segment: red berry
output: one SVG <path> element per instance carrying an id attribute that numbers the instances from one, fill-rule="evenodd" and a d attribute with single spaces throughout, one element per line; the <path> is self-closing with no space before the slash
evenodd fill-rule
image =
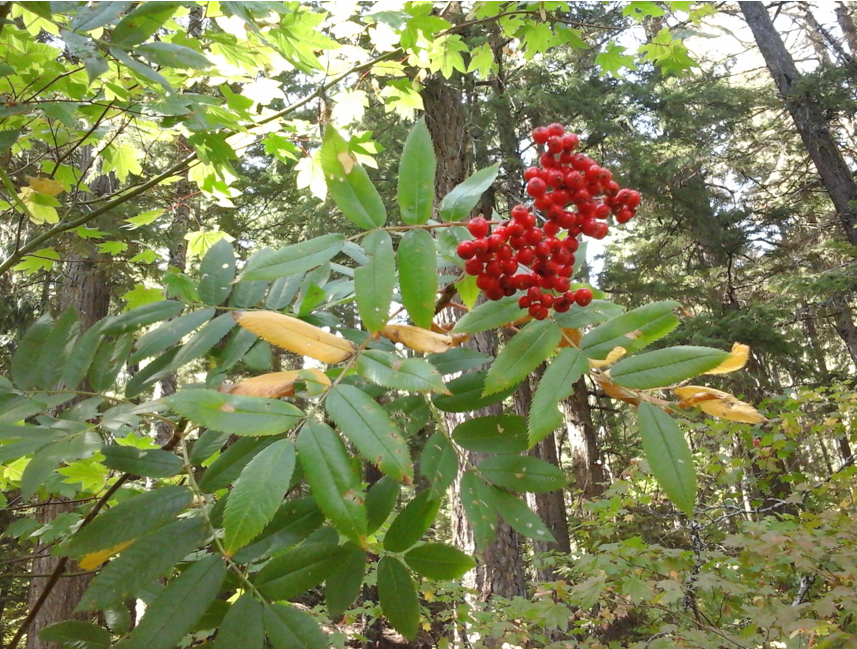
<path id="1" fill-rule="evenodd" d="M 543 241 L 539 241 L 534 247 L 534 251 L 537 257 L 547 258 L 550 254 L 550 247 Z"/>
<path id="2" fill-rule="evenodd" d="M 625 202 L 626 206 L 632 209 L 638 207 L 641 201 L 641 196 L 639 192 L 635 190 L 629 190 L 628 198 Z"/>
<path id="3" fill-rule="evenodd" d="M 604 190 L 605 194 L 609 196 L 616 196 L 620 189 L 620 186 L 613 179 L 605 185 Z"/>
<path id="4" fill-rule="evenodd" d="M 534 142 L 538 144 L 544 144 L 551 135 L 548 128 L 543 126 L 539 126 L 533 130 L 532 135 Z"/>
<path id="5" fill-rule="evenodd" d="M 524 224 L 519 221 L 515 221 L 508 226 L 508 230 L 510 238 L 519 237 L 523 234 L 526 228 Z"/>
<path id="6" fill-rule="evenodd" d="M 524 235 L 525 241 L 530 245 L 535 245 L 539 243 L 542 239 L 542 231 L 538 228 L 533 227 L 526 231 Z"/>
<path id="7" fill-rule="evenodd" d="M 491 234 L 487 239 L 489 250 L 491 252 L 497 252 L 505 244 L 505 240 L 500 236 L 496 234 Z"/>
<path id="8" fill-rule="evenodd" d="M 629 221 L 634 216 L 634 212 L 626 207 L 621 209 L 616 213 L 615 217 L 616 223 L 623 224 Z"/>
<path id="9" fill-rule="evenodd" d="M 563 146 L 562 137 L 553 135 L 547 141 L 547 149 L 549 153 L 554 154 L 560 154 L 563 150 Z"/>
<path id="10" fill-rule="evenodd" d="M 476 253 L 475 246 L 473 241 L 468 240 L 460 243 L 457 248 L 457 252 L 459 257 L 465 260 L 471 259 Z"/>
<path id="11" fill-rule="evenodd" d="M 539 171 L 540 171 L 538 167 L 530 167 L 525 170 L 524 175 L 524 179 L 528 181 L 533 178 L 539 176 Z"/>
<path id="12" fill-rule="evenodd" d="M 573 168 L 578 171 L 584 172 L 595 163 L 593 160 L 584 154 L 579 153 L 574 155 L 571 163 Z"/>
<path id="13" fill-rule="evenodd" d="M 537 305 L 533 305 L 529 308 L 529 312 L 532 317 L 537 320 L 542 320 L 546 319 L 549 313 L 547 308 L 543 306 Z"/>
<path id="14" fill-rule="evenodd" d="M 533 178 L 527 182 L 526 190 L 529 195 L 535 198 L 544 195 L 547 189 L 547 184 L 540 178 Z"/>
<path id="15" fill-rule="evenodd" d="M 570 309 L 571 303 L 563 296 L 554 301 L 554 307 L 553 307 L 556 312 L 561 313 L 567 312 Z"/>
<path id="16" fill-rule="evenodd" d="M 521 296 L 518 301 L 519 307 L 523 309 L 525 308 L 529 308 L 530 307 L 532 303 L 531 299 L 527 296 L 525 295 L 526 296 Z"/>
<path id="17" fill-rule="evenodd" d="M 556 159 L 553 154 L 548 152 L 540 155 L 540 160 L 541 166 L 546 169 L 559 168 L 559 163 Z"/>
<path id="18" fill-rule="evenodd" d="M 514 275 L 518 268 L 518 262 L 513 259 L 509 259 L 501 262 L 503 272 L 507 275 Z"/>
<path id="19" fill-rule="evenodd" d="M 610 214 L 610 207 L 603 203 L 596 206 L 595 210 L 594 217 L 598 219 L 607 219 Z"/>
<path id="20" fill-rule="evenodd" d="M 593 296 L 592 291 L 587 288 L 580 288 L 575 292 L 575 296 L 574 298 L 576 303 L 581 306 L 586 306 L 592 302 Z"/>
<path id="21" fill-rule="evenodd" d="M 487 240 L 482 238 L 473 241 L 476 256 L 481 256 L 487 254 L 489 250 L 489 244 Z"/>
<path id="22" fill-rule="evenodd" d="M 560 229 L 560 225 L 556 220 L 551 220 L 544 224 L 543 229 L 545 236 L 550 237 L 555 237 L 558 233 Z"/>
<path id="23" fill-rule="evenodd" d="M 497 278 L 487 273 L 482 273 L 476 276 L 476 284 L 478 288 L 484 291 L 487 291 L 495 288 L 499 288 L 499 284 Z"/>
<path id="24" fill-rule="evenodd" d="M 573 253 L 577 251 L 579 247 L 579 243 L 577 239 L 573 236 L 568 236 L 563 240 L 564 246 L 569 252 Z"/>
<path id="25" fill-rule="evenodd" d="M 519 219 L 525 216 L 530 210 L 523 204 L 519 204 L 514 206 L 511 210 L 511 215 L 513 219 Z"/>
<path id="26" fill-rule="evenodd" d="M 566 205 L 571 201 L 571 195 L 569 191 L 565 189 L 555 189 L 551 194 L 551 198 L 554 204 L 564 207 Z"/>
<path id="27" fill-rule="evenodd" d="M 583 189 L 585 185 L 583 177 L 579 171 L 572 170 L 566 173 L 565 185 L 572 193 Z"/>
<path id="28" fill-rule="evenodd" d="M 558 123 L 552 123 L 546 128 L 550 136 L 562 136 L 565 132 L 565 127 Z"/>
<path id="29" fill-rule="evenodd" d="M 548 185 L 553 188 L 559 188 L 563 186 L 565 181 L 565 176 L 561 170 L 557 169 L 553 169 L 549 175 L 547 182 Z"/>
<path id="30" fill-rule="evenodd" d="M 534 252 L 532 248 L 526 247 L 521 247 L 514 256 L 517 262 L 525 266 L 529 266 L 533 263 L 535 256 Z"/>
<path id="31" fill-rule="evenodd" d="M 488 222 L 482 217 L 474 217 L 468 224 L 468 231 L 477 239 L 485 237 L 490 229 Z"/>
<path id="32" fill-rule="evenodd" d="M 582 227 L 582 231 L 585 235 L 595 239 L 601 239 L 605 237 L 608 230 L 608 226 L 606 222 L 597 220 L 593 218 L 584 220 Z"/>
<path id="33" fill-rule="evenodd" d="M 495 286 L 485 291 L 486 298 L 492 301 L 496 301 L 502 299 L 506 295 L 504 290 L 498 286 Z"/>
<path id="34" fill-rule="evenodd" d="M 543 294 L 541 297 L 541 304 L 546 308 L 551 308 L 554 303 L 554 296 L 547 294 Z"/>
<path id="35" fill-rule="evenodd" d="M 496 228 L 491 236 L 496 236 L 500 238 L 502 242 L 506 242 L 509 238 L 509 234 L 508 227 L 500 225 Z"/>
<path id="36" fill-rule="evenodd" d="M 539 197 L 534 200 L 534 207 L 539 210 L 547 210 L 550 206 L 554 204 L 552 198 L 552 193 L 547 195 L 547 193 Z"/>
<path id="37" fill-rule="evenodd" d="M 529 212 L 524 217 L 517 221 L 519 223 L 525 228 L 525 231 L 530 228 L 534 227 L 536 223 L 536 218 L 533 213 Z"/>
<path id="38" fill-rule="evenodd" d="M 485 267 L 485 274 L 495 277 L 500 277 L 503 273 L 502 263 L 496 260 L 492 260 L 487 263 Z"/>
<path id="39" fill-rule="evenodd" d="M 480 260 L 476 259 L 469 259 L 465 264 L 465 272 L 469 275 L 476 276 L 483 272 L 484 265 Z"/>
<path id="40" fill-rule="evenodd" d="M 569 290 L 570 284 L 570 280 L 565 277 L 559 276 L 554 279 L 554 290 L 560 293 L 563 293 Z"/>
<path id="41" fill-rule="evenodd" d="M 567 133 L 562 136 L 562 141 L 564 150 L 570 152 L 574 150 L 578 146 L 579 142 L 579 137 L 575 134 L 571 133 Z"/>
<path id="42" fill-rule="evenodd" d="M 529 288 L 527 292 L 527 296 L 533 301 L 539 301 L 541 297 L 541 292 L 538 287 L 532 286 L 534 287 Z"/>

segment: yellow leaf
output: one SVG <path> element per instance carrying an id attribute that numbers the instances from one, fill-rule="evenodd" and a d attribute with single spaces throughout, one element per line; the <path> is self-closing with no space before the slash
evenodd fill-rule
<path id="1" fill-rule="evenodd" d="M 587 359 L 591 368 L 602 368 L 613 364 L 628 352 L 624 347 L 617 346 L 612 350 L 604 360 L 592 359 Z"/>
<path id="2" fill-rule="evenodd" d="M 355 346 L 349 341 L 295 318 L 271 311 L 255 311 L 253 312 L 233 312 L 233 316 L 240 326 L 256 334 L 267 341 L 289 351 L 310 357 L 325 363 L 332 364 L 341 362 L 352 356 L 356 350 Z"/>
<path id="3" fill-rule="evenodd" d="M 768 420 L 752 406 L 725 392 L 701 386 L 686 386 L 673 390 L 680 400 L 679 406 L 691 408 L 698 406 L 703 412 L 719 418 L 745 423 L 761 423 Z"/>
<path id="4" fill-rule="evenodd" d="M 132 544 L 134 540 L 130 540 L 119 544 L 110 548 L 106 549 L 86 555 L 78 562 L 80 567 L 85 570 L 93 570 L 99 566 L 112 556 L 120 552 Z"/>
<path id="5" fill-rule="evenodd" d="M 55 197 L 64 191 L 62 183 L 56 180 L 38 177 L 27 177 L 27 179 L 31 188 L 40 193 L 47 194 Z"/>
<path id="6" fill-rule="evenodd" d="M 597 382 L 606 394 L 611 397 L 631 404 L 636 406 L 640 404 L 640 399 L 635 396 L 630 392 L 621 387 L 604 377 L 595 377 Z"/>
<path id="7" fill-rule="evenodd" d="M 295 395 L 294 384 L 298 381 L 304 381 L 309 380 L 329 386 L 332 382 L 324 373 L 317 369 L 308 369 L 269 373 L 248 379 L 234 385 L 221 387 L 220 391 L 229 394 L 270 398 L 276 398 Z"/>
<path id="8" fill-rule="evenodd" d="M 442 353 L 470 339 L 468 335 L 451 335 L 438 333 L 410 325 L 387 325 L 380 334 L 394 342 L 398 342 L 416 351 L 427 353 Z"/>
<path id="9" fill-rule="evenodd" d="M 725 361 L 715 368 L 704 374 L 719 374 L 732 372 L 743 368 L 748 359 L 750 350 L 749 346 L 735 342 L 729 356 Z"/>
<path id="10" fill-rule="evenodd" d="M 560 348 L 573 346 L 579 346 L 582 338 L 582 334 L 580 330 L 575 328 L 563 328 L 562 331 L 565 334 L 561 340 L 559 346 Z"/>

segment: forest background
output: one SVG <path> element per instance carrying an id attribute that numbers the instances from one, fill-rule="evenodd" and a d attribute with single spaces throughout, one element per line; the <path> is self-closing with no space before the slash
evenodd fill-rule
<path id="1" fill-rule="evenodd" d="M 107 648 L 384 646 L 797 648 L 852 647 L 857 643 L 857 527 L 853 464 L 857 330 L 855 323 L 857 34 L 852 3 L 540 2 L 251 2 L 2 2 L 0 6 L 0 589 L 0 641 L 7 647 Z M 499 222 L 528 197 L 523 174 L 543 153 L 531 130 L 556 121 L 580 136 L 579 149 L 643 197 L 636 219 L 611 225 L 607 239 L 582 236 L 571 287 L 593 290 L 593 303 L 530 320 L 517 294 L 486 302 L 457 252 L 471 215 Z"/>

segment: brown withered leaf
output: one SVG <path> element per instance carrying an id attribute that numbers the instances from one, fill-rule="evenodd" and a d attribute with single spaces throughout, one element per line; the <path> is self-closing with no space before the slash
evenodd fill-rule
<path id="1" fill-rule="evenodd" d="M 610 351 L 606 358 L 602 360 L 596 359 L 587 359 L 591 368 L 603 368 L 613 364 L 628 352 L 624 347 L 617 346 Z"/>
<path id="2" fill-rule="evenodd" d="M 582 338 L 582 334 L 580 330 L 575 328 L 563 328 L 562 331 L 565 334 L 561 340 L 559 346 L 561 348 L 574 346 L 579 347 Z"/>
<path id="3" fill-rule="evenodd" d="M 233 312 L 233 316 L 240 326 L 256 334 L 268 342 L 295 353 L 307 356 L 328 364 L 340 363 L 353 355 L 357 349 L 351 342 L 293 317 L 270 311 L 246 311 L 244 312 Z"/>

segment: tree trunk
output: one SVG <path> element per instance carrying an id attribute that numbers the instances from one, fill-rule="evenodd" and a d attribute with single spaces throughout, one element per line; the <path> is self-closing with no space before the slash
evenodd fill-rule
<path id="1" fill-rule="evenodd" d="M 431 134 L 437 160 L 435 187 L 438 202 L 467 176 L 470 165 L 469 138 L 466 126 L 467 120 L 459 92 L 449 83 L 434 77 L 427 82 L 422 92 L 426 122 Z M 476 590 L 483 602 L 493 595 L 511 598 L 526 593 L 519 537 L 505 522 L 499 521 L 496 541 L 481 554 L 477 568 L 466 575 L 462 583 Z M 451 492 L 453 544 L 472 556 L 476 551 L 473 532 L 468 523 L 460 500 L 459 475 Z M 498 404 L 482 411 L 462 414 L 443 413 L 444 424 L 450 432 L 464 420 L 477 416 L 494 415 L 502 413 L 502 406 Z M 473 336 L 467 345 L 491 356 L 496 356 L 496 344 L 492 332 L 484 332 Z M 448 308 L 439 315 L 441 322 L 448 324 L 457 321 L 457 314 Z M 468 462 L 476 464 L 483 458 L 479 454 L 467 453 Z"/>
<path id="2" fill-rule="evenodd" d="M 605 474 L 600 460 L 597 434 L 592 418 L 591 407 L 585 378 L 581 377 L 574 385 L 574 392 L 564 404 L 566 426 L 569 442 L 575 485 L 585 499 L 594 499 L 601 495 L 605 488 Z"/>
<path id="3" fill-rule="evenodd" d="M 829 129 L 822 109 L 812 95 L 807 92 L 799 82 L 801 77 L 792 58 L 774 27 L 765 5 L 760 2 L 741 2 L 740 7 L 769 69 L 791 115 L 805 147 L 816 167 L 826 190 L 842 223 L 849 241 L 853 245 L 857 245 L 857 185 Z"/>
<path id="4" fill-rule="evenodd" d="M 840 295 L 830 300 L 832 310 L 831 314 L 834 324 L 837 333 L 843 342 L 851 358 L 853 364 L 857 369 L 857 328 L 855 326 L 852 309 L 847 299 Z"/>
<path id="5" fill-rule="evenodd" d="M 857 55 L 857 29 L 851 15 L 851 10 L 848 3 L 840 1 L 836 3 L 836 7 L 835 11 L 838 23 L 845 37 L 845 40 L 852 55 Z"/>

